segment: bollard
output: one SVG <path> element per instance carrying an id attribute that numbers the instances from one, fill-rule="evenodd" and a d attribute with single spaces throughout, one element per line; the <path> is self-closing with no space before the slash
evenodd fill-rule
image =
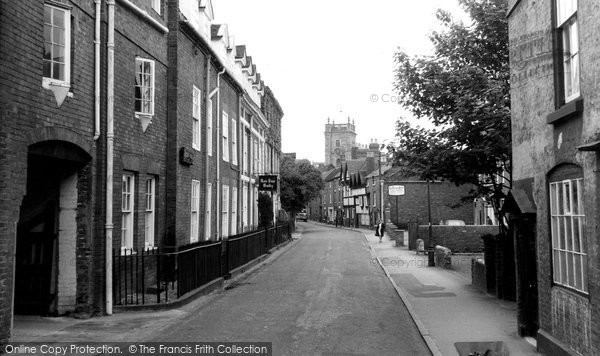
<path id="1" fill-rule="evenodd" d="M 427 251 L 428 253 L 428 266 L 431 267 L 435 267 L 435 252 L 433 247 L 431 246 L 430 246 Z"/>

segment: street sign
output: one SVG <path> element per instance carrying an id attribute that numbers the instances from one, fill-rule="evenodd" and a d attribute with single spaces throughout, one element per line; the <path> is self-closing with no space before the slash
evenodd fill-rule
<path id="1" fill-rule="evenodd" d="M 396 196 L 405 195 L 405 187 L 401 185 L 393 185 L 389 186 L 389 195 L 392 196 Z"/>
<path id="2" fill-rule="evenodd" d="M 258 190 L 261 191 L 276 191 L 277 189 L 277 175 L 260 175 L 258 181 Z"/>

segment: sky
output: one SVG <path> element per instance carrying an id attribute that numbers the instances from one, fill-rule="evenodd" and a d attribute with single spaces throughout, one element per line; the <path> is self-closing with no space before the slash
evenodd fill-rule
<path id="1" fill-rule="evenodd" d="M 296 152 L 298 158 L 305 158 L 315 162 L 324 162 L 324 130 L 328 117 L 337 123 L 347 122 L 348 115 L 356 123 L 357 143 L 367 144 L 376 138 L 380 143 L 392 140 L 395 134 L 395 122 L 400 116 L 427 127 L 427 123 L 417 121 L 397 103 L 398 99 L 393 89 L 394 73 L 394 54 L 399 47 L 411 55 L 431 54 L 432 47 L 427 34 L 440 27 L 434 15 L 438 8 L 447 10 L 461 18 L 466 18 L 455 0 L 374 0 L 368 1 L 346 0 L 316 0 L 294 1 L 270 0 L 213 0 L 215 23 L 226 23 L 237 45 L 244 44 L 264 82 L 272 89 L 284 112 L 282 123 L 282 152 Z"/>

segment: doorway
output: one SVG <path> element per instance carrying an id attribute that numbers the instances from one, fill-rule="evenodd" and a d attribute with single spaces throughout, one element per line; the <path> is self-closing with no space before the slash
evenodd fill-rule
<path id="1" fill-rule="evenodd" d="M 527 336 L 536 337 L 539 326 L 538 303 L 537 268 L 536 229 L 536 214 L 523 214 L 516 217 L 513 221 L 514 238 L 517 256 L 517 278 L 518 324 L 520 336 Z"/>
<path id="2" fill-rule="evenodd" d="M 17 244 L 15 264 L 15 282 L 14 309 L 16 314 L 59 315 L 76 309 L 77 277 L 76 269 L 78 189 L 79 171 L 89 159 L 87 154 L 74 145 L 59 141 L 49 141 L 28 147 L 26 194 L 22 201 L 17 229 Z"/>

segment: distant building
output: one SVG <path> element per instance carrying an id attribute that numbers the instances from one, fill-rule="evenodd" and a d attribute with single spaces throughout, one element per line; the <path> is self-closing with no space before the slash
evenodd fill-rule
<path id="1" fill-rule="evenodd" d="M 352 148 L 356 146 L 356 129 L 353 121 L 351 124 L 349 117 L 347 123 L 331 123 L 329 119 L 326 125 L 324 134 L 325 138 L 325 164 L 328 165 L 330 164 L 337 167 L 344 161 L 351 158 Z"/>
<path id="2" fill-rule="evenodd" d="M 282 157 L 285 158 L 290 158 L 294 160 L 298 159 L 297 158 L 297 156 L 296 152 L 291 152 L 293 153 L 282 153 Z"/>

